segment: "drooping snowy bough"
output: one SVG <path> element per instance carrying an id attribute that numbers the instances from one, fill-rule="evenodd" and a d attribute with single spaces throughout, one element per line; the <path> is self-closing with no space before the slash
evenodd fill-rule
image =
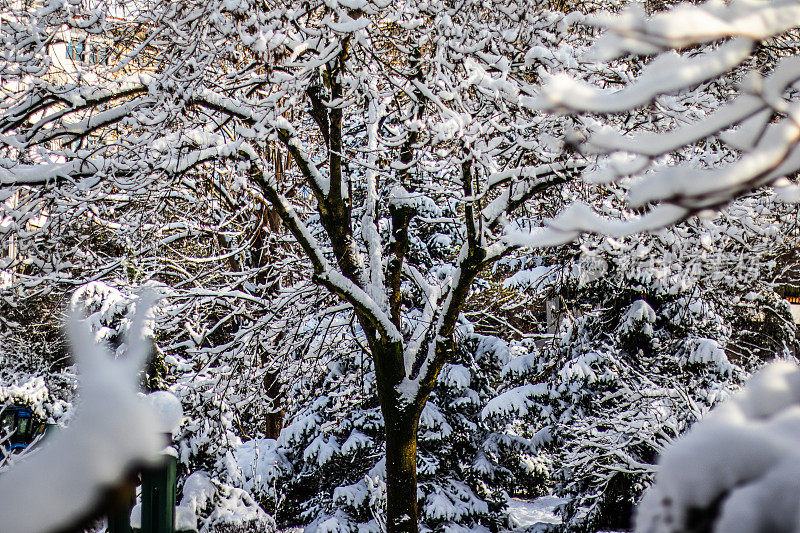
<path id="1" fill-rule="evenodd" d="M 520 98 L 520 106 L 531 109 L 605 116 L 670 106 L 669 96 L 702 87 L 723 77 L 740 77 L 738 93 L 710 116 L 664 131 L 623 134 L 605 126 L 602 119 L 593 122 L 588 139 L 572 139 L 586 155 L 611 156 L 602 175 L 594 179 L 615 184 L 634 176 L 626 196 L 631 207 L 643 210 L 643 215 L 622 223 L 605 219 L 583 204 L 575 203 L 534 235 L 515 236 L 515 240 L 531 245 L 570 241 L 584 231 L 620 236 L 663 227 L 709 209 L 721 208 L 735 198 L 766 185 L 774 185 L 781 198 L 796 202 L 800 196 L 797 186 L 785 179 L 794 177 L 800 167 L 800 59 L 797 55 L 800 35 L 800 4 L 795 1 L 734 0 L 728 3 L 714 0 L 700 4 L 685 3 L 648 18 L 640 9 L 630 8 L 618 16 L 589 16 L 584 22 L 608 29 L 594 46 L 594 59 L 608 61 L 631 55 L 655 57 L 639 72 L 628 74 L 624 87 L 602 88 L 562 73 L 547 78 L 540 93 Z M 714 141 L 739 154 L 734 160 L 712 163 L 690 158 L 682 162 L 674 154 L 693 146 L 709 153 L 719 150 Z"/>

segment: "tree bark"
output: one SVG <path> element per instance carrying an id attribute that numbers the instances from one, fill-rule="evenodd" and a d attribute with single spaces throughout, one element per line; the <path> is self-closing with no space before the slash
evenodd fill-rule
<path id="1" fill-rule="evenodd" d="M 415 408 L 400 409 L 387 406 L 384 410 L 385 433 L 387 501 L 387 515 L 386 519 L 387 533 L 417 533 L 419 529 L 418 525 L 417 474 L 416 466 L 417 436 L 419 413 Z"/>
<path id="2" fill-rule="evenodd" d="M 387 493 L 386 520 L 387 533 L 415 533 L 419 532 L 418 517 L 416 456 L 418 420 L 428 395 L 418 397 L 411 405 L 399 392 L 397 386 L 403 381 L 405 374 L 403 358 L 403 346 L 399 343 L 386 343 L 378 341 L 371 344 L 372 354 L 375 365 L 378 394 L 385 426 L 386 475 Z"/>
<path id="3" fill-rule="evenodd" d="M 274 404 L 283 405 L 284 399 L 283 383 L 281 382 L 279 373 L 270 371 L 266 373 L 264 380 L 264 384 L 267 396 L 271 399 Z M 278 439 L 284 422 L 285 411 L 282 409 L 265 414 L 264 433 L 266 438 L 274 439 Z"/>

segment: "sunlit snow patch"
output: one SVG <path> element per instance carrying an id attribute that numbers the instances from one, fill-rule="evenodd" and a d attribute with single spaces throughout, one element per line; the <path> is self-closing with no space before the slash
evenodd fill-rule
<path id="1" fill-rule="evenodd" d="M 513 498 L 509 500 L 508 509 L 510 522 L 512 531 L 524 530 L 529 531 L 536 531 L 536 529 L 530 529 L 536 526 L 541 526 L 543 531 L 548 525 L 557 525 L 561 523 L 561 518 L 556 514 L 555 509 L 560 505 L 566 502 L 566 499 L 553 496 L 545 496 L 532 500 L 526 500 Z"/>

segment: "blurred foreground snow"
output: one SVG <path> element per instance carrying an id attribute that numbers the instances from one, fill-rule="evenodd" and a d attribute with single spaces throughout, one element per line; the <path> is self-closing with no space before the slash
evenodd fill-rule
<path id="1" fill-rule="evenodd" d="M 136 315 L 128 342 L 131 347 L 125 358 L 114 359 L 105 347 L 97 344 L 86 324 L 73 320 L 70 329 L 70 341 L 79 372 L 80 397 L 75 415 L 68 427 L 48 437 L 40 448 L 23 455 L 20 460 L 0 476 L 0 523 L 3 531 L 19 533 L 43 533 L 76 524 L 97 506 L 105 491 L 119 482 L 132 467 L 156 459 L 165 444 L 164 432 L 173 430 L 171 425 L 180 422 L 179 406 L 164 393 L 144 402 L 138 390 L 139 374 L 148 357 L 149 347 L 144 335 L 145 316 L 150 305 L 142 305 Z"/>
<path id="2" fill-rule="evenodd" d="M 792 533 L 800 531 L 800 394 L 800 367 L 789 362 L 775 362 L 766 366 L 751 379 L 747 386 L 729 401 L 719 406 L 662 453 L 655 484 L 647 493 L 639 509 L 637 520 L 637 531 L 653 533 L 689 530 L 698 530 L 731 533 L 785 532 Z"/>

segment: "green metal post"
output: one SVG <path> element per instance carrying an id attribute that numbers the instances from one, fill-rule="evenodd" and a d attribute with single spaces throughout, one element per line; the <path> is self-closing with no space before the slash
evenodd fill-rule
<path id="1" fill-rule="evenodd" d="M 107 529 L 108 533 L 132 533 L 132 529 L 130 525 L 130 515 L 136 499 L 136 487 L 138 483 L 134 480 L 127 482 L 119 489 L 117 505 L 114 505 L 107 516 L 108 525 Z"/>
<path id="2" fill-rule="evenodd" d="M 174 533 L 175 527 L 176 481 L 176 458 L 168 454 L 163 455 L 164 462 L 160 466 L 143 470 L 142 475 L 142 533 Z"/>

